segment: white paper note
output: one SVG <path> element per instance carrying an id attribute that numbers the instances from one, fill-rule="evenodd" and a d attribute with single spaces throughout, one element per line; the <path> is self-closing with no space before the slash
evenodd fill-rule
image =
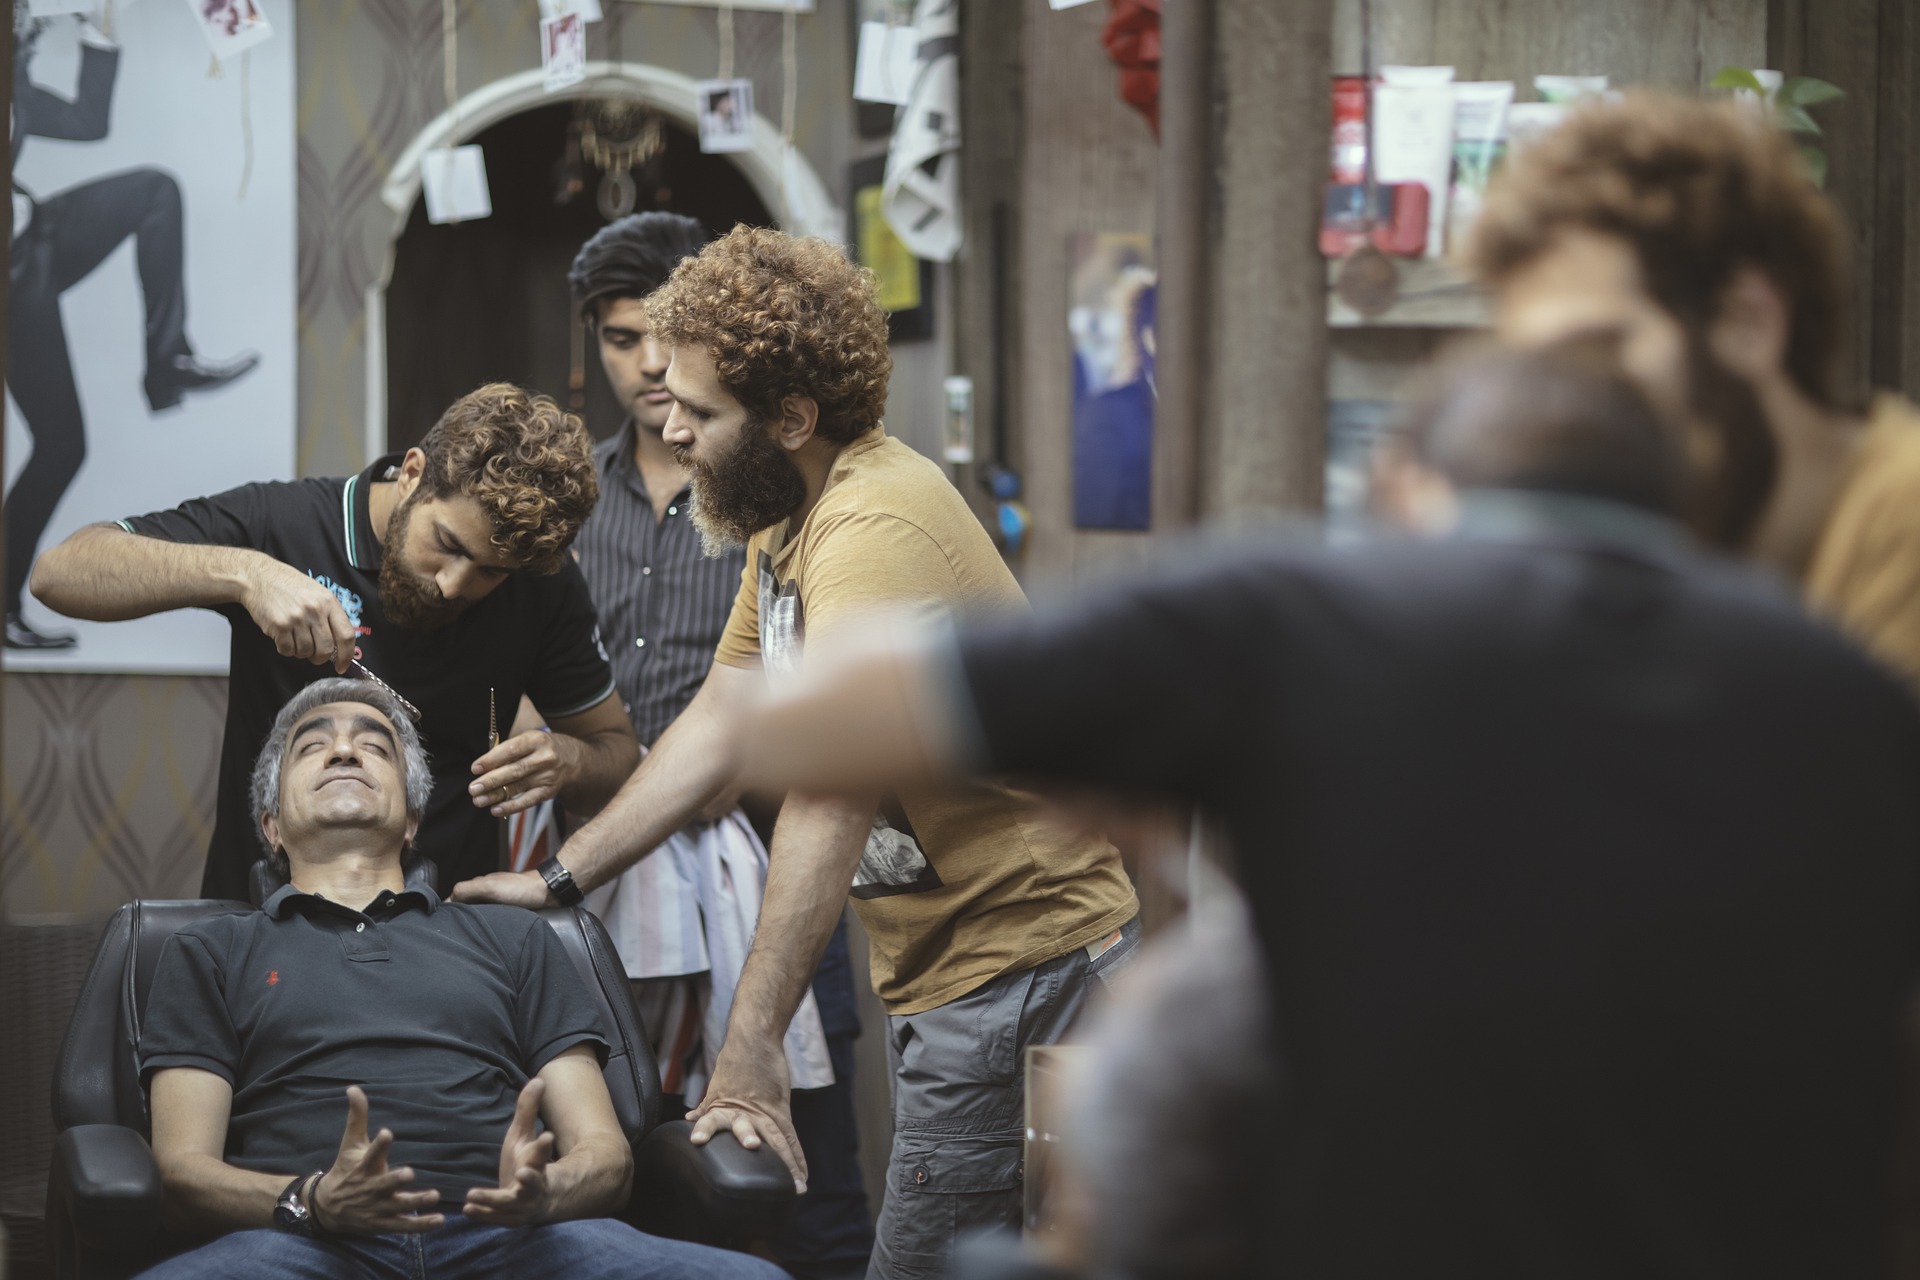
<path id="1" fill-rule="evenodd" d="M 559 17 L 568 14 L 578 14 L 584 22 L 595 22 L 604 19 L 599 0 L 539 0 L 541 16 L 545 18 Z"/>
<path id="2" fill-rule="evenodd" d="M 918 37 L 914 27 L 905 24 L 893 25 L 878 21 L 862 22 L 857 52 L 853 97 L 862 101 L 899 105 L 907 101 L 917 69 Z"/>
<path id="3" fill-rule="evenodd" d="M 478 145 L 465 145 L 450 149 L 440 148 L 427 151 L 421 158 L 421 175 L 430 223 L 441 224 L 483 218 L 491 215 L 491 206 L 482 150 Z"/>

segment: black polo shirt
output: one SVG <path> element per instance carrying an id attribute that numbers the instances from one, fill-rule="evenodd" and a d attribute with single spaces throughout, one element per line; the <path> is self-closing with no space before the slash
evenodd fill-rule
<path id="1" fill-rule="evenodd" d="M 996 769 L 1198 800 L 1229 829 L 1272 968 L 1285 1122 L 1262 1169 L 1276 1195 L 1259 1240 L 1273 1274 L 1324 1277 L 1881 1276 L 1896 1107 L 1897 1030 L 1920 942 L 1920 715 L 1905 689 L 1771 581 L 1689 554 L 1673 529 L 1623 508 L 1507 501 L 1471 500 L 1463 536 L 1441 543 L 1327 549 L 1283 542 L 1186 560 L 1149 581 L 1086 596 L 1070 613 L 974 633 L 958 657 L 986 759 Z"/>
<path id="2" fill-rule="evenodd" d="M 521 1088 L 553 1058 L 574 1044 L 591 1043 L 604 1064 L 609 1047 L 596 1007 L 558 938 L 538 915 L 516 907 L 443 903 L 429 889 L 382 893 L 362 911 L 284 886 L 259 911 L 194 922 L 169 939 L 158 963 L 138 1047 L 143 1083 L 161 1068 L 194 1067 L 221 1075 L 234 1089 L 226 1152 L 228 1162 L 246 1170 L 294 1175 L 332 1166 L 346 1118 L 345 1087 L 360 1084 L 369 1098 L 369 1134 L 390 1127 L 396 1136 L 389 1163 L 415 1167 L 419 1183 L 459 1200 L 467 1187 L 497 1184 L 500 1148 Z"/>
<path id="3" fill-rule="evenodd" d="M 630 417 L 620 432 L 594 449 L 600 477 L 600 499 L 575 543 L 579 561 L 595 603 L 617 683 L 639 740 L 650 747 L 691 701 L 704 682 L 739 588 L 745 563 L 744 547 L 716 557 L 706 555 L 691 516 L 691 491 L 685 486 L 659 518 L 633 456 L 636 425 Z"/>
<path id="4" fill-rule="evenodd" d="M 613 692 L 613 675 L 596 633 L 594 607 L 578 567 L 570 560 L 553 576 L 519 571 L 445 627 L 428 631 L 403 629 L 385 620 L 377 583 L 382 554 L 369 514 L 369 488 L 401 460 L 398 454 L 383 457 L 357 476 L 252 484 L 120 523 L 132 533 L 178 542 L 256 549 L 306 573 L 335 593 L 359 635 L 357 650 L 364 665 L 419 707 L 435 780 L 416 846 L 437 864 L 442 892 L 460 880 L 498 869 L 499 822 L 470 802 L 471 763 L 487 751 L 488 691 L 492 687 L 503 735 L 525 693 L 548 720 L 585 711 Z M 202 884 L 204 897 L 246 899 L 248 870 L 264 850 L 250 813 L 249 780 L 258 753 L 280 708 L 306 683 L 335 674 L 330 667 L 282 656 L 241 606 L 219 607 L 231 626 L 229 697 L 215 824 Z"/>

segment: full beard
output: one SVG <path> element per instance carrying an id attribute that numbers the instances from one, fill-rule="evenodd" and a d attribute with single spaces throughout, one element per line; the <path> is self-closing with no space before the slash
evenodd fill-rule
<path id="1" fill-rule="evenodd" d="M 777 523 L 796 511 L 806 499 L 806 481 L 781 447 L 769 438 L 765 423 L 750 419 L 729 451 L 710 464 L 695 460 L 687 448 L 675 444 L 675 456 L 691 473 L 692 515 L 705 555 L 716 558 L 744 545 L 752 535 Z"/>
<path id="2" fill-rule="evenodd" d="M 405 563 L 406 539 L 414 507 L 424 491 L 417 489 L 394 509 L 389 519 L 385 537 L 383 557 L 378 577 L 383 613 L 394 625 L 409 629 L 432 630 L 449 624 L 461 611 L 460 607 L 449 603 L 432 579 L 413 572 Z"/>

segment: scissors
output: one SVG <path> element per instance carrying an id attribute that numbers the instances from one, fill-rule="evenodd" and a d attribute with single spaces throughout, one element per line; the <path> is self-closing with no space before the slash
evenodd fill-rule
<path id="1" fill-rule="evenodd" d="M 488 734 L 490 752 L 499 745 L 500 739 L 497 724 L 495 689 L 489 687 Z M 504 784 L 502 788 L 503 797 L 511 799 L 515 793 L 512 784 Z"/>

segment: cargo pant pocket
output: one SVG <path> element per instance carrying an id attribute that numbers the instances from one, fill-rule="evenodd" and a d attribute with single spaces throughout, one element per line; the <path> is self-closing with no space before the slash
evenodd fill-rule
<path id="1" fill-rule="evenodd" d="M 944 1274 L 956 1240 L 981 1230 L 1018 1231 L 1022 1219 L 1023 1128 L 1014 1126 L 964 1133 L 918 1130 L 896 1133 L 883 1212 L 875 1270 L 885 1275 L 905 1277 Z"/>

